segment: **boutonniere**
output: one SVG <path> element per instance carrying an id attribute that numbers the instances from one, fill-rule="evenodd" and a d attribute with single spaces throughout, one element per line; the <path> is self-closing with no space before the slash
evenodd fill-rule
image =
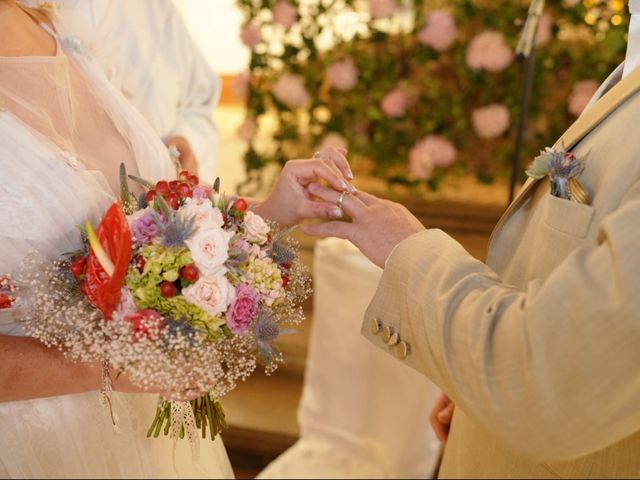
<path id="1" fill-rule="evenodd" d="M 579 159 L 572 153 L 551 148 L 546 148 L 534 160 L 525 174 L 534 179 L 540 179 L 548 175 L 551 181 L 551 194 L 557 197 L 585 204 L 589 204 L 589 195 L 583 187 L 577 177 L 584 171 L 584 161 Z"/>

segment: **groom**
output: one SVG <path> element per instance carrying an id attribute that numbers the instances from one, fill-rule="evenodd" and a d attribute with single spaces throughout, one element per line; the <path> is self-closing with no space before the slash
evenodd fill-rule
<path id="1" fill-rule="evenodd" d="M 341 194 L 314 184 L 308 188 L 314 196 L 338 203 L 353 222 L 332 222 L 307 227 L 308 234 L 348 238 L 385 271 L 366 315 L 362 333 L 378 346 L 433 380 L 457 404 L 440 473 L 440 477 L 640 477 L 640 123 L 640 40 L 633 35 L 640 26 L 640 0 L 630 0 L 632 19 L 627 59 L 603 84 L 589 107 L 555 144 L 555 161 L 572 163 L 578 176 L 570 183 L 559 174 L 529 180 L 494 230 L 486 265 L 472 258 L 455 240 L 438 230 L 426 230 L 404 207 L 363 193 Z"/>

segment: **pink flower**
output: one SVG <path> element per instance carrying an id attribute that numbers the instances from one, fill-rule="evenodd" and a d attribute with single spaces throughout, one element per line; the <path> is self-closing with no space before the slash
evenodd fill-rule
<path id="1" fill-rule="evenodd" d="M 512 63 L 514 55 L 512 49 L 508 46 L 502 33 L 493 31 L 486 31 L 481 33 L 472 39 L 467 49 L 466 56 L 466 62 L 469 67 L 474 70 L 479 70 L 484 69 L 491 72 L 498 72 L 503 70 Z"/>
<path id="2" fill-rule="evenodd" d="M 160 232 L 160 228 L 156 222 L 152 214 L 152 209 L 148 208 L 136 212 L 127 218 L 134 241 L 143 244 L 149 243 L 158 236 Z"/>
<path id="3" fill-rule="evenodd" d="M 304 79 L 302 76 L 293 74 L 283 74 L 277 81 L 273 87 L 273 93 L 277 100 L 278 100 L 286 106 L 291 109 L 302 107 L 306 105 L 310 102 L 310 96 L 306 89 Z"/>
<path id="4" fill-rule="evenodd" d="M 507 108 L 501 104 L 492 104 L 476 110 L 472 113 L 472 125 L 477 134 L 482 138 L 490 139 L 499 137 L 506 132 L 510 125 L 510 114 Z"/>
<path id="5" fill-rule="evenodd" d="M 571 114 L 577 117 L 582 113 L 598 88 L 598 83 L 593 80 L 585 80 L 577 82 L 574 86 L 573 90 L 569 97 L 568 103 L 568 109 Z"/>
<path id="6" fill-rule="evenodd" d="M 187 301 L 199 307 L 211 316 L 215 317 L 227 311 L 228 306 L 235 300 L 235 289 L 224 275 L 214 275 L 212 276 L 200 277 L 195 283 L 183 289 L 182 294 Z"/>
<path id="7" fill-rule="evenodd" d="M 210 200 L 211 198 L 212 188 L 204 185 L 198 185 L 193 188 L 192 195 L 192 199 L 198 202 L 202 202 L 206 200 Z"/>
<path id="8" fill-rule="evenodd" d="M 228 258 L 229 242 L 234 235 L 233 232 L 228 232 L 217 226 L 210 224 L 205 227 L 198 229 L 185 243 L 191 252 L 193 260 L 197 267 L 203 275 L 213 275 L 224 274 L 227 270 L 224 265 Z"/>
<path id="9" fill-rule="evenodd" d="M 254 138 L 257 133 L 259 127 L 257 122 L 255 118 L 251 117 L 247 117 L 243 122 L 238 128 L 236 132 L 238 136 L 248 142 L 250 142 Z"/>
<path id="10" fill-rule="evenodd" d="M 262 35 L 260 27 L 257 25 L 251 23 L 246 25 L 242 28 L 240 36 L 242 43 L 251 49 L 254 49 L 262 40 Z"/>
<path id="11" fill-rule="evenodd" d="M 369 0 L 369 9 L 371 17 L 375 19 L 378 18 L 387 18 L 393 16 L 398 10 L 398 6 L 395 0 Z"/>
<path id="12" fill-rule="evenodd" d="M 544 12 L 541 17 L 539 22 L 537 31 L 536 36 L 536 43 L 538 46 L 542 46 L 548 43 L 552 38 L 552 32 L 553 18 L 548 12 Z"/>
<path id="13" fill-rule="evenodd" d="M 238 285 L 235 292 L 235 299 L 228 310 L 226 320 L 229 327 L 234 334 L 242 335 L 247 331 L 251 323 L 257 316 L 259 312 L 259 307 L 260 295 L 255 289 L 248 285 L 243 283 Z"/>
<path id="14" fill-rule="evenodd" d="M 327 68 L 325 72 L 331 86 L 339 90 L 348 91 L 354 88 L 358 81 L 359 72 L 352 59 L 348 58 L 334 63 Z"/>
<path id="15" fill-rule="evenodd" d="M 143 339 L 144 336 L 149 337 L 158 332 L 158 330 L 164 325 L 163 317 L 157 311 L 150 309 L 144 309 L 124 316 L 124 320 L 131 323 L 131 327 L 134 334 L 134 340 L 138 341 Z"/>
<path id="16" fill-rule="evenodd" d="M 269 225 L 264 220 L 261 216 L 247 210 L 244 220 L 244 226 L 247 240 L 250 242 L 254 242 L 259 244 L 263 244 L 267 242 L 270 229 Z"/>
<path id="17" fill-rule="evenodd" d="M 409 177 L 416 180 L 426 180 L 430 178 L 435 167 L 447 167 L 453 164 L 457 155 L 457 151 L 454 145 L 446 139 L 436 135 L 429 135 L 416 144 L 411 150 L 409 156 Z"/>
<path id="18" fill-rule="evenodd" d="M 211 202 L 203 201 L 192 198 L 187 198 L 180 210 L 184 218 L 193 219 L 198 229 L 211 228 L 221 228 L 224 224 L 224 219 L 222 213 L 219 208 L 212 206 Z"/>
<path id="19" fill-rule="evenodd" d="M 343 149 L 348 150 L 348 142 L 343 136 L 336 132 L 328 132 L 323 138 L 317 150 L 322 150 L 326 148 L 330 148 Z"/>
<path id="20" fill-rule="evenodd" d="M 389 118 L 396 118 L 404 116 L 411 105 L 412 99 L 408 92 L 401 88 L 397 88 L 386 94 L 381 103 L 382 112 Z"/>
<path id="21" fill-rule="evenodd" d="M 298 17 L 298 12 L 296 7 L 291 4 L 288 0 L 279 0 L 274 6 L 272 11 L 275 22 L 281 24 L 287 31 L 291 28 L 296 21 Z"/>
<path id="22" fill-rule="evenodd" d="M 245 98 L 248 96 L 250 80 L 251 77 L 249 72 L 244 72 L 235 76 L 232 83 L 232 92 L 236 97 L 241 98 Z"/>
<path id="23" fill-rule="evenodd" d="M 418 34 L 419 41 L 425 45 L 433 48 L 439 52 L 443 52 L 450 48 L 456 40 L 457 30 L 454 18 L 447 12 L 443 10 L 435 10 L 429 15 L 426 26 L 422 28 Z"/>

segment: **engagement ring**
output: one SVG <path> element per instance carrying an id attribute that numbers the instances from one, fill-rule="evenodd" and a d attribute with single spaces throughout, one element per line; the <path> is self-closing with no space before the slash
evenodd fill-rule
<path id="1" fill-rule="evenodd" d="M 343 191 L 339 196 L 336 201 L 336 204 L 338 208 L 343 209 L 343 205 L 344 199 L 346 195 L 350 195 L 351 193 L 347 191 Z"/>

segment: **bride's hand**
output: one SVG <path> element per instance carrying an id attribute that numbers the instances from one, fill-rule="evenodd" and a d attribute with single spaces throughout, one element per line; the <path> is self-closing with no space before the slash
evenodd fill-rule
<path id="1" fill-rule="evenodd" d="M 342 212 L 335 203 L 311 199 L 306 187 L 312 183 L 319 183 L 324 181 L 334 190 L 340 192 L 348 190 L 354 192 L 355 188 L 348 183 L 354 178 L 345 156 L 346 151 L 341 149 L 327 148 L 315 154 L 312 159 L 290 161 L 286 163 L 273 189 L 267 198 L 252 209 L 263 217 L 274 221 L 283 226 L 289 226 L 297 224 L 306 219 L 316 218 L 325 219 L 342 217 Z"/>

